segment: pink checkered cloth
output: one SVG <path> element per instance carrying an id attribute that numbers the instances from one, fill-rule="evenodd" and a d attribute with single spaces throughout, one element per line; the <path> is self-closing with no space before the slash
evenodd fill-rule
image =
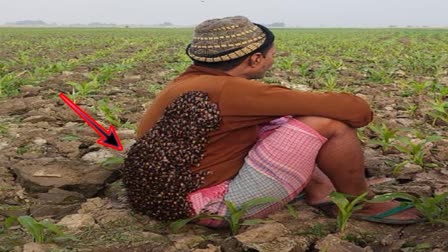
<path id="1" fill-rule="evenodd" d="M 279 209 L 292 200 L 302 191 L 309 181 L 316 165 L 316 158 L 320 149 L 327 139 L 307 125 L 289 116 L 285 116 L 274 120 L 260 129 L 257 141 L 246 157 L 244 164 L 235 178 L 217 185 L 199 190 L 190 194 L 187 199 L 191 202 L 196 215 L 202 212 L 212 213 L 223 216 L 230 215 L 224 203 L 225 200 L 233 202 L 238 207 L 249 200 L 264 197 L 272 197 L 278 199 L 277 202 L 258 205 L 252 208 L 245 214 L 244 218 L 262 218 Z M 214 227 L 226 225 L 222 220 L 203 219 L 198 222 L 199 224 Z"/>

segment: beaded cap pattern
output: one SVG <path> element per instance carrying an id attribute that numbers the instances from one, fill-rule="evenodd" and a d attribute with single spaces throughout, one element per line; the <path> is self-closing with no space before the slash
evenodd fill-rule
<path id="1" fill-rule="evenodd" d="M 137 211 L 159 220 L 175 220 L 188 217 L 192 215 L 191 203 L 185 199 L 190 192 L 196 191 L 203 183 L 207 172 L 193 173 L 191 167 L 198 165 L 202 159 L 208 139 L 206 134 L 217 129 L 221 121 L 218 106 L 210 101 L 206 93 L 197 91 L 190 91 L 177 98 L 172 104 L 167 107 L 163 115 L 153 128 L 133 145 L 129 151 L 122 170 L 123 182 L 127 192 L 130 205 Z"/>
<path id="2" fill-rule="evenodd" d="M 242 57 L 254 51 L 260 47 L 266 39 L 266 35 L 261 28 L 249 21 L 246 17 L 239 16 L 238 16 L 219 19 L 213 19 L 205 21 L 197 26 L 195 29 L 192 42 L 187 49 L 187 55 L 194 60 L 198 61 L 211 63 L 216 62 L 223 62 Z"/>

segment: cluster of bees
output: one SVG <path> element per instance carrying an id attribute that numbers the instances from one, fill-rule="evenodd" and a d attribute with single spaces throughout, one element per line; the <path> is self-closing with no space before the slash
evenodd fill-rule
<path id="1" fill-rule="evenodd" d="M 207 135 L 218 128 L 221 120 L 218 106 L 210 101 L 206 93 L 198 91 L 191 91 L 183 94 L 167 107 L 163 115 L 153 128 L 135 143 L 129 151 L 122 170 L 123 176 L 123 182 L 126 188 L 130 205 L 137 211 L 159 220 L 169 221 L 188 217 L 192 215 L 191 203 L 186 200 L 188 194 L 199 189 L 207 175 L 206 171 L 195 173 L 191 172 L 191 167 L 198 166 L 203 157 L 206 145 L 208 141 Z"/>

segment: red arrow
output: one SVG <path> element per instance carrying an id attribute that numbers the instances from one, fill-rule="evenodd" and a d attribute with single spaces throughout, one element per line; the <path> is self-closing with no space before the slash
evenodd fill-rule
<path id="1" fill-rule="evenodd" d="M 75 104 L 66 96 L 62 93 L 59 94 L 60 98 L 73 110 L 92 128 L 99 134 L 101 138 L 97 140 L 98 144 L 121 151 L 124 149 L 117 134 L 114 127 L 111 125 L 107 131 L 102 126 L 83 110 Z"/>

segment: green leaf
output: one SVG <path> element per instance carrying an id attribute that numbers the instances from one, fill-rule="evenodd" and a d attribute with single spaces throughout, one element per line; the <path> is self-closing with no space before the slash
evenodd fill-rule
<path id="1" fill-rule="evenodd" d="M 426 141 L 431 142 L 433 142 L 443 139 L 441 136 L 433 135 L 432 136 L 428 136 L 426 139 Z"/>
<path id="2" fill-rule="evenodd" d="M 30 216 L 22 216 L 18 217 L 18 219 L 19 223 L 24 227 L 25 227 L 28 232 L 32 235 L 34 241 L 38 243 L 44 243 L 45 241 L 44 231 L 44 227 L 33 218 Z"/>
<path id="3" fill-rule="evenodd" d="M 343 193 L 339 193 L 339 192 L 334 191 L 329 194 L 330 199 L 337 205 L 340 210 L 345 209 L 345 208 L 349 203 L 349 202 Z"/>
<path id="4" fill-rule="evenodd" d="M 124 158 L 120 157 L 112 156 L 114 157 L 110 157 L 106 159 L 106 160 L 101 163 L 101 166 L 106 167 L 104 166 L 109 166 L 113 165 L 122 164 L 124 163 Z"/>
<path id="5" fill-rule="evenodd" d="M 294 219 L 298 219 L 299 218 L 299 214 L 298 212 L 292 205 L 288 204 L 289 205 L 286 205 L 288 212 Z"/>
<path id="6" fill-rule="evenodd" d="M 367 197 L 368 192 L 365 192 L 359 195 L 352 201 L 351 202 L 350 204 L 353 206 L 354 206 L 358 205 L 361 201 L 365 200 L 366 195 Z"/>
<path id="7" fill-rule="evenodd" d="M 409 163 L 409 161 L 407 160 L 404 161 L 394 166 L 393 173 L 393 175 L 396 175 L 394 176 L 398 175 L 398 174 L 405 165 Z"/>
<path id="8" fill-rule="evenodd" d="M 44 220 L 40 222 L 40 224 L 50 231 L 60 236 L 64 235 L 64 232 L 60 230 L 60 228 L 56 225 L 52 223 L 47 220 Z"/>
<path id="9" fill-rule="evenodd" d="M 11 217 L 6 218 L 4 222 L 4 228 L 5 230 L 8 229 L 16 223 L 18 222 L 18 217 L 14 216 L 9 216 Z"/>
<path id="10" fill-rule="evenodd" d="M 240 224 L 239 223 L 241 218 L 245 213 L 246 212 L 241 210 L 235 213 L 232 213 L 230 216 L 231 223 L 234 225 Z"/>
<path id="11" fill-rule="evenodd" d="M 66 135 L 60 138 L 63 141 L 75 141 L 80 139 L 80 137 L 72 134 L 67 134 L 69 135 Z"/>
<path id="12" fill-rule="evenodd" d="M 417 250 L 424 249 L 431 249 L 432 247 L 432 245 L 428 243 L 422 243 L 420 244 L 419 244 L 415 247 Z"/>
<path id="13" fill-rule="evenodd" d="M 239 211 L 237 210 L 239 209 L 237 209 L 235 204 L 233 202 L 225 200 L 224 202 L 226 206 L 229 210 L 231 214 L 233 214 Z"/>
<path id="14" fill-rule="evenodd" d="M 408 200 L 412 202 L 415 202 L 419 199 L 414 196 L 410 194 L 406 193 L 388 193 L 381 195 L 377 195 L 372 198 L 373 199 L 367 200 L 367 202 L 372 203 L 385 202 L 397 199 L 403 199 Z"/>
<path id="15" fill-rule="evenodd" d="M 173 222 L 169 224 L 170 229 L 174 232 L 176 232 L 186 225 L 190 222 L 194 220 L 198 219 L 202 216 L 200 215 L 196 215 L 196 216 L 189 218 L 185 219 L 181 219 Z"/>
<path id="16" fill-rule="evenodd" d="M 195 216 L 189 218 L 183 219 L 178 220 L 173 222 L 169 225 L 170 229 L 174 232 L 176 232 L 182 228 L 184 226 L 190 222 L 197 219 L 208 219 L 225 220 L 225 216 L 216 215 L 208 214 L 204 214 L 202 213 Z"/>

